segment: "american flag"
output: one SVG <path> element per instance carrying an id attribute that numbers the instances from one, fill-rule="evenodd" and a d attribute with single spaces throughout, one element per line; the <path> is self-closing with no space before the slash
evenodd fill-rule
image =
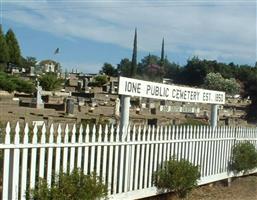
<path id="1" fill-rule="evenodd" d="M 59 48 L 57 48 L 54 52 L 54 54 L 58 54 L 59 52 Z"/>

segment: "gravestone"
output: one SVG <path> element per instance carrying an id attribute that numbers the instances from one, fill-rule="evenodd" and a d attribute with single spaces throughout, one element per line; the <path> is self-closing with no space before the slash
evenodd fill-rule
<path id="1" fill-rule="evenodd" d="M 118 98 L 116 98 L 115 103 L 114 115 L 117 117 L 121 116 L 120 115 L 120 99 Z"/>
<path id="2" fill-rule="evenodd" d="M 66 103 L 66 114 L 71 115 L 75 114 L 74 113 L 74 100 L 70 98 L 67 98 Z"/>
<path id="3" fill-rule="evenodd" d="M 146 103 L 142 103 L 140 104 L 142 109 L 145 109 L 146 107 Z"/>
<path id="4" fill-rule="evenodd" d="M 88 84 L 89 82 L 87 78 L 85 78 L 84 81 L 84 89 L 85 93 L 89 93 L 89 89 Z"/>
<path id="5" fill-rule="evenodd" d="M 153 119 L 148 119 L 147 122 L 148 125 L 151 126 L 157 126 L 157 122 L 158 122 L 157 118 L 151 118 Z"/>

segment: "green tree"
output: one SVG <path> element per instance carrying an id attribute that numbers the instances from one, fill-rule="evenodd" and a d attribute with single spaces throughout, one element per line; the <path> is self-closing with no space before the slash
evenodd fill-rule
<path id="1" fill-rule="evenodd" d="M 206 75 L 212 72 L 215 73 L 220 73 L 223 77 L 227 79 L 231 78 L 235 78 L 236 73 L 237 69 L 237 66 L 232 63 L 228 65 L 224 63 L 218 63 L 217 61 L 213 60 L 201 60 L 197 57 L 193 57 L 192 59 L 189 59 L 179 75 L 179 77 L 178 82 L 184 84 L 195 86 L 199 86 L 203 84 L 205 79 Z"/>
<path id="2" fill-rule="evenodd" d="M 194 86 L 199 86 L 203 84 L 205 78 L 208 73 L 213 72 L 213 70 L 209 68 L 206 62 L 202 62 L 198 57 L 193 57 L 192 59 L 188 60 L 186 65 L 181 72 L 179 79 L 179 81 L 180 83 Z"/>
<path id="3" fill-rule="evenodd" d="M 10 92 L 16 91 L 20 92 L 29 93 L 33 93 L 35 90 L 35 86 L 32 81 L 24 80 L 19 77 L 14 76 L 6 74 L 5 72 L 0 72 L 0 89 L 3 90 Z"/>
<path id="4" fill-rule="evenodd" d="M 162 44 L 161 52 L 160 65 L 163 66 L 164 66 L 165 59 L 164 56 L 164 39 L 163 37 Z"/>
<path id="5" fill-rule="evenodd" d="M 104 64 L 100 72 L 106 74 L 106 75 L 116 77 L 117 75 L 117 69 L 113 67 L 110 63 L 104 63 Z"/>
<path id="6" fill-rule="evenodd" d="M 36 67 L 37 59 L 34 57 L 25 57 L 27 58 L 21 57 L 21 66 L 26 69 L 30 69 L 30 67 Z"/>
<path id="7" fill-rule="evenodd" d="M 207 88 L 207 89 L 223 91 L 227 93 L 227 94 L 234 95 L 239 93 L 240 91 L 240 84 L 233 78 L 227 79 L 223 78 L 221 74 L 219 73 L 210 73 L 206 76 L 203 87 Z"/>
<path id="8" fill-rule="evenodd" d="M 2 26 L 0 24 L 0 67 L 2 70 L 6 68 L 6 65 L 9 59 L 9 55 L 8 46 L 7 46 L 4 34 L 2 30 Z"/>
<path id="9" fill-rule="evenodd" d="M 58 76 L 54 73 L 50 73 L 52 72 L 48 73 L 47 73 L 41 77 L 40 78 L 39 80 L 40 84 L 44 90 L 48 91 L 52 91 L 56 90 L 60 88 L 62 83 L 63 83 L 63 80 L 57 77 Z"/>
<path id="10" fill-rule="evenodd" d="M 137 73 L 137 29 L 135 29 L 134 41 L 133 48 L 132 60 L 131 65 L 131 72 L 130 77 L 135 77 Z"/>
<path id="11" fill-rule="evenodd" d="M 97 75 L 99 76 L 95 76 L 94 79 L 94 84 L 93 85 L 100 87 L 101 87 L 108 82 L 107 76 L 103 75 Z"/>
<path id="12" fill-rule="evenodd" d="M 8 47 L 9 58 L 9 62 L 16 65 L 20 65 L 21 61 L 21 54 L 19 45 L 14 32 L 13 33 L 12 29 L 9 29 L 6 34 L 5 37 L 6 42 Z"/>
<path id="13" fill-rule="evenodd" d="M 144 57 L 141 61 L 138 66 L 138 74 L 140 77 L 141 78 L 145 80 L 149 80 L 158 81 L 158 82 L 162 80 L 164 72 L 162 66 L 160 66 L 160 59 L 159 57 L 155 55 L 151 55 L 149 54 L 148 56 Z"/>
<path id="14" fill-rule="evenodd" d="M 169 78 L 173 80 L 175 82 L 177 82 L 177 80 L 179 77 L 179 75 L 181 68 L 179 65 L 173 62 L 171 63 L 166 57 L 164 60 L 164 74 L 165 78 Z"/>
<path id="15" fill-rule="evenodd" d="M 15 83 L 15 90 L 19 92 L 30 93 L 32 93 L 36 91 L 34 83 L 32 81 L 24 80 L 20 79 L 22 78 L 16 77 L 11 80 Z"/>
<path id="16" fill-rule="evenodd" d="M 118 73 L 125 77 L 130 77 L 131 66 L 131 62 L 128 58 L 124 58 L 124 60 L 123 58 L 117 66 Z"/>
<path id="17" fill-rule="evenodd" d="M 257 107 L 257 73 L 254 74 L 253 73 L 245 83 L 244 94 L 246 97 L 249 96 L 251 100 L 251 104 L 248 106 L 247 111 L 247 119 L 252 122 L 256 122 L 257 120 L 257 111 L 256 113 Z"/>

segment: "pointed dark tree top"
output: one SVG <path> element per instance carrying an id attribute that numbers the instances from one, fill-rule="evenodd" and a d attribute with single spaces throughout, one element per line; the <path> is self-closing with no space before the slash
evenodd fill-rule
<path id="1" fill-rule="evenodd" d="M 161 56 L 161 59 L 160 60 L 162 66 L 164 63 L 164 37 L 162 40 Z"/>
<path id="2" fill-rule="evenodd" d="M 131 77 L 135 77 L 135 76 L 137 72 L 137 28 L 135 28 L 134 42 L 133 47 L 132 61 L 131 64 Z"/>

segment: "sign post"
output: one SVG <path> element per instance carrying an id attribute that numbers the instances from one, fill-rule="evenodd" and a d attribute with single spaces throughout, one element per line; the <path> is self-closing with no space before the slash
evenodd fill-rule
<path id="1" fill-rule="evenodd" d="M 213 126 L 217 126 L 217 113 L 218 105 L 225 104 L 225 92 L 209 90 L 197 88 L 187 87 L 174 85 L 170 85 L 152 82 L 123 77 L 119 77 L 119 87 L 118 94 L 122 95 L 121 110 L 121 125 L 129 125 L 129 102 L 130 96 L 144 97 L 148 98 L 152 98 L 166 100 L 184 102 L 199 103 L 212 104 L 211 125 Z"/>
<path id="2" fill-rule="evenodd" d="M 216 127 L 217 126 L 218 116 L 218 108 L 219 106 L 215 104 L 212 104 L 211 107 L 211 125 L 212 127 Z"/>
<path id="3" fill-rule="evenodd" d="M 122 95 L 121 98 L 121 115 L 120 132 L 120 136 L 122 137 L 127 135 L 127 130 L 129 123 L 129 116 L 130 100 L 130 96 L 124 95 Z"/>

